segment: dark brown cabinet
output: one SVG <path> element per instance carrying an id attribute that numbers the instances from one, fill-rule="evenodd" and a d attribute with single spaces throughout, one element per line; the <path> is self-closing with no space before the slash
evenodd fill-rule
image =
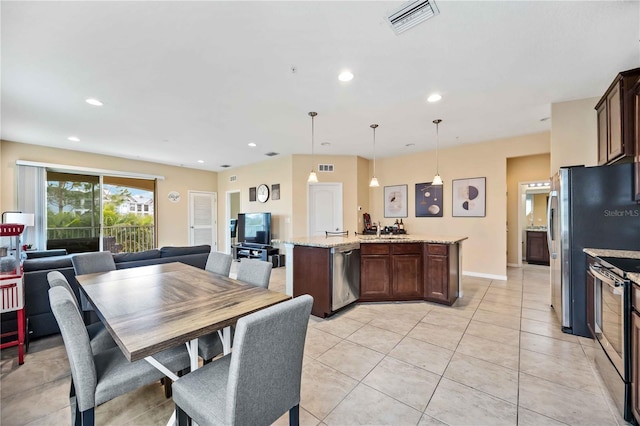
<path id="1" fill-rule="evenodd" d="M 526 258 L 527 262 L 532 264 L 549 265 L 550 263 L 547 236 L 546 232 L 534 231 L 526 231 Z"/>
<path id="2" fill-rule="evenodd" d="M 305 294 L 313 296 L 314 300 L 311 313 L 316 316 L 323 318 L 331 314 L 331 294 L 332 290 L 331 261 L 331 256 L 330 249 L 304 246 L 294 246 L 293 253 L 293 296 L 296 297 Z"/>
<path id="3" fill-rule="evenodd" d="M 455 246 L 440 244 L 433 244 L 429 243 L 424 245 L 425 280 L 424 293 L 424 299 L 431 301 L 451 305 L 457 299 L 459 291 L 458 280 L 458 254 Z"/>
<path id="4" fill-rule="evenodd" d="M 413 300 L 421 297 L 423 288 L 422 269 L 422 255 L 421 244 L 405 243 L 394 244 L 390 243 L 370 243 L 361 245 L 361 276 L 360 301 L 407 300 Z"/>
<path id="5" fill-rule="evenodd" d="M 392 274 L 392 294 L 395 299 L 413 299 L 422 297 L 423 287 L 422 264 L 422 251 L 421 244 L 391 244 Z"/>
<path id="6" fill-rule="evenodd" d="M 391 293 L 391 260 L 389 254 L 389 244 L 366 244 L 361 246 L 361 251 L 360 300 L 383 300 L 380 298 L 388 298 Z"/>
<path id="7" fill-rule="evenodd" d="M 630 161 L 636 154 L 636 143 L 635 139 L 638 110 L 636 108 L 636 99 L 633 91 L 640 75 L 640 68 L 619 73 L 609 87 L 596 106 L 598 130 L 598 165 L 611 164 L 620 161 Z"/>

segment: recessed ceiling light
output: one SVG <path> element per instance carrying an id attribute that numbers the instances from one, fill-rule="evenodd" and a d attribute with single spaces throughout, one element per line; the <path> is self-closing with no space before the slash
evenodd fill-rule
<path id="1" fill-rule="evenodd" d="M 408 143 L 404 146 L 409 147 L 415 146 L 415 143 Z"/>
<path id="2" fill-rule="evenodd" d="M 197 160 L 197 163 L 203 164 L 204 162 L 204 160 Z"/>
<path id="3" fill-rule="evenodd" d="M 543 117 L 545 118 L 541 118 L 540 121 L 543 122 L 551 119 L 549 118 L 551 117 Z"/>
<path id="4" fill-rule="evenodd" d="M 353 73 L 347 70 L 345 70 L 339 74 L 338 79 L 343 82 L 347 82 L 352 80 L 354 77 Z"/>
<path id="5" fill-rule="evenodd" d="M 324 146 L 329 146 L 332 144 L 329 142 L 322 142 L 321 145 Z"/>
<path id="6" fill-rule="evenodd" d="M 435 94 L 431 94 L 427 99 L 428 102 L 430 103 L 434 103 L 439 101 L 443 98 L 442 97 L 440 94 L 434 93 Z"/>
<path id="7" fill-rule="evenodd" d="M 89 98 L 85 100 L 86 102 L 87 103 L 94 106 L 103 106 L 103 104 L 100 100 L 93 98 Z"/>
<path id="8" fill-rule="evenodd" d="M 75 142 L 79 142 L 81 140 L 77 137 L 75 136 L 72 136 L 68 137 L 68 140 Z"/>
<path id="9" fill-rule="evenodd" d="M 248 146 L 252 147 L 256 147 L 257 145 L 257 144 L 253 142 L 249 142 L 251 143 L 248 143 Z"/>

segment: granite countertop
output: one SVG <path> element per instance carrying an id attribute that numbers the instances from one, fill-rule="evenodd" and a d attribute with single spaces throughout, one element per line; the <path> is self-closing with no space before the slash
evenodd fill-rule
<path id="1" fill-rule="evenodd" d="M 273 240 L 274 243 L 291 244 L 302 246 L 307 246 L 325 248 L 331 248 L 356 243 L 425 243 L 454 244 L 463 241 L 469 237 L 424 236 L 426 235 L 405 235 L 381 235 L 379 238 L 375 235 L 361 235 L 350 237 L 330 236 L 332 237 L 293 237 L 289 239 L 285 239 Z"/>
<path id="2" fill-rule="evenodd" d="M 625 258 L 640 259 L 640 251 L 624 250 L 600 249 L 584 248 L 583 251 L 587 254 L 596 257 L 612 257 Z M 633 281 L 638 284 L 640 284 L 640 273 L 628 273 L 628 277 Z"/>
<path id="3" fill-rule="evenodd" d="M 547 232 L 547 228 L 545 227 L 543 228 L 526 228 L 525 230 L 529 232 Z"/>

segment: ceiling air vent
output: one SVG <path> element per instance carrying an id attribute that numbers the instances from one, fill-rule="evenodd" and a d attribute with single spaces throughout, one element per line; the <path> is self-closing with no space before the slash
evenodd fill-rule
<path id="1" fill-rule="evenodd" d="M 279 155 L 279 153 L 273 152 L 269 152 L 264 155 L 269 156 L 271 156 L 269 157 Z"/>
<path id="2" fill-rule="evenodd" d="M 334 165 L 332 164 L 319 164 L 318 167 L 318 171 L 321 172 L 333 172 L 334 170 Z"/>
<path id="3" fill-rule="evenodd" d="M 406 3 L 400 8 L 389 15 L 387 19 L 396 34 L 399 34 L 426 20 L 439 14 L 438 8 L 433 0 L 420 0 Z"/>

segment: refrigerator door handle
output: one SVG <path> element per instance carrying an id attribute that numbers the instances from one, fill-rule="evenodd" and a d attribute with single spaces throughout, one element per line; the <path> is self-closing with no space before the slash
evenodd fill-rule
<path id="1" fill-rule="evenodd" d="M 549 254 L 552 259 L 556 259 L 557 255 L 554 251 L 552 243 L 555 239 L 555 232 L 554 223 L 555 209 L 552 208 L 552 199 L 557 196 L 557 191 L 551 191 L 548 199 L 547 212 L 547 239 Z"/>

